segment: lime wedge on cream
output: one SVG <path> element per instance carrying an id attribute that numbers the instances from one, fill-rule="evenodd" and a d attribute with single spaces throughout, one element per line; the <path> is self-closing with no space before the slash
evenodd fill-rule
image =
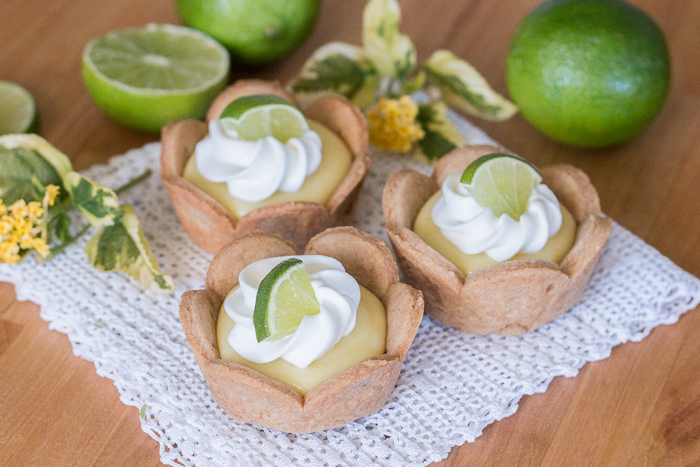
<path id="1" fill-rule="evenodd" d="M 263 279 L 258 288 L 253 317 L 254 325 L 258 342 L 268 339 L 275 340 L 291 334 L 295 331 L 305 316 L 319 314 L 320 306 L 310 282 L 310 278 L 301 259 L 291 258 L 281 262 L 270 271 Z"/>
<path id="2" fill-rule="evenodd" d="M 301 137 L 309 129 L 309 125 L 302 113 L 289 102 L 277 96 L 269 94 L 260 94 L 241 97 L 230 103 L 222 113 L 220 117 L 221 123 L 228 132 L 235 132 L 237 138 L 248 141 L 254 141 L 271 135 L 283 143 L 294 137 Z"/>
<path id="3" fill-rule="evenodd" d="M 540 184 L 542 179 L 540 174 L 532 165 L 513 155 L 496 153 L 482 156 L 472 162 L 464 171 L 460 181 L 467 186 L 469 193 L 479 205 L 490 208 L 498 218 L 505 213 L 509 215 L 515 220 L 519 220 L 521 215 L 526 212 L 532 190 Z"/>

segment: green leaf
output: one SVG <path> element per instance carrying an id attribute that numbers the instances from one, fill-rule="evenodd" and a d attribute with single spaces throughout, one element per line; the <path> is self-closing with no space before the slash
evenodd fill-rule
<path id="1" fill-rule="evenodd" d="M 146 289 L 154 293 L 171 293 L 174 289 L 172 277 L 161 273 L 156 260 L 144 235 L 139 221 L 131 205 L 122 205 L 123 215 L 116 218 L 114 224 L 103 227 L 87 244 L 85 250 L 91 264 L 100 271 L 123 271 L 136 280 Z"/>
<path id="2" fill-rule="evenodd" d="M 362 35 L 365 55 L 372 61 L 381 75 L 403 80 L 410 76 L 416 66 L 416 52 L 413 44 L 409 37 L 398 32 L 398 28 L 401 18 L 401 10 L 396 0 L 369 0 L 363 12 L 363 30 Z"/>
<path id="3" fill-rule="evenodd" d="M 406 81 L 401 84 L 401 94 L 412 94 L 421 89 L 425 86 L 426 78 L 425 72 L 421 71 L 413 79 Z"/>
<path id="4" fill-rule="evenodd" d="M 416 119 L 426 134 L 419 142 L 419 147 L 423 155 L 431 162 L 437 161 L 443 156 L 454 149 L 465 144 L 464 139 L 446 115 L 447 108 L 443 101 L 433 101 L 428 104 L 420 105 Z"/>
<path id="5" fill-rule="evenodd" d="M 0 198 L 8 206 L 20 199 L 27 201 L 41 201 L 43 197 L 43 187 L 50 184 L 62 186 L 61 179 L 55 168 L 36 150 L 17 146 L 9 148 L 3 145 L 0 137 Z"/>
<path id="6" fill-rule="evenodd" d="M 70 217 L 63 213 L 61 213 L 56 217 L 55 224 L 55 233 L 57 238 L 63 243 L 71 241 L 72 237 L 70 229 L 71 225 L 71 221 Z"/>
<path id="7" fill-rule="evenodd" d="M 35 151 L 43 157 L 56 171 L 60 179 L 73 170 L 69 158 L 45 140 L 39 136 L 34 134 L 13 134 L 11 135 L 0 136 L 0 147 L 4 147 L 8 149 L 22 148 Z"/>
<path id="8" fill-rule="evenodd" d="M 445 50 L 438 50 L 423 64 L 423 68 L 427 75 L 429 81 L 440 89 L 445 102 L 463 112 L 489 120 L 498 121 L 510 118 L 517 112 L 517 107 L 492 89 L 486 81 L 471 65 L 455 56 L 452 52 Z"/>
<path id="9" fill-rule="evenodd" d="M 87 219 L 93 227 L 98 228 L 115 224 L 116 220 L 121 216 L 122 212 L 120 208 L 117 195 L 110 189 L 99 184 L 76 172 L 70 172 L 64 177 L 63 181 L 66 189 L 69 193 L 74 203 L 80 211 Z"/>
<path id="10" fill-rule="evenodd" d="M 378 75 L 371 62 L 364 57 L 361 48 L 340 42 L 331 42 L 316 50 L 303 66 L 298 76 L 290 84 L 291 89 L 302 104 L 306 104 L 328 93 L 335 93 L 340 94 L 353 101 L 359 107 L 363 108 L 369 106 L 374 100 L 378 82 Z"/>

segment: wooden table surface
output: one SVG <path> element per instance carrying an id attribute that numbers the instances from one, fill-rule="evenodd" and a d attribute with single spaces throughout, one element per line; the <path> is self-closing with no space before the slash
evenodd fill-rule
<path id="1" fill-rule="evenodd" d="M 627 343 L 614 349 L 609 359 L 587 364 L 576 378 L 556 378 L 545 393 L 523 398 L 516 415 L 490 425 L 476 442 L 455 448 L 439 466 L 476 465 L 583 465 L 700 465 L 700 316 L 697 309 L 684 315 L 676 325 L 659 327 L 640 343 Z M 672 57 L 672 83 L 670 95 L 660 115 L 643 134 L 627 144 L 609 150 L 589 151 L 563 147 L 543 137 L 519 116 L 505 123 L 476 122 L 498 141 L 536 163 L 567 162 L 585 169 L 600 194 L 603 211 L 691 273 L 700 276 L 700 69 L 700 3 L 696 0 L 633 0 L 656 20 L 667 37 Z M 111 380 L 97 376 L 93 364 L 74 356 L 67 336 L 48 329 L 34 303 L 16 301 L 12 285 L 0 283 L 0 466 L 160 466 L 158 444 L 141 430 L 137 409 L 123 405 Z M 114 29 L 154 22 L 179 23 L 172 0 L 1 0 L 0 11 L 0 79 L 18 82 L 35 95 L 42 124 L 41 134 L 70 157 L 79 170 L 158 138 L 121 127 L 101 114 L 87 94 L 80 77 L 80 57 L 87 40 Z M 404 17 L 402 28 L 414 40 L 421 60 L 437 48 L 448 48 L 475 65 L 496 89 L 505 94 L 505 57 L 515 26 L 540 1 L 534 0 L 401 0 Z M 323 0 L 319 21 L 311 38 L 285 61 L 263 70 L 234 70 L 233 78 L 256 76 L 288 80 L 315 48 L 332 39 L 359 44 L 363 1 Z"/>

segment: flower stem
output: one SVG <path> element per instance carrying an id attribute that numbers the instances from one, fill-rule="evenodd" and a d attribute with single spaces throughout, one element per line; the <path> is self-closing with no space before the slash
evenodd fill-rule
<path id="1" fill-rule="evenodd" d="M 69 241 L 64 242 L 57 246 L 50 249 L 50 257 L 52 258 L 63 252 L 67 247 L 74 243 L 88 231 L 90 227 L 89 223 L 80 231 L 75 235 L 68 240 Z"/>
<path id="2" fill-rule="evenodd" d="M 114 192 L 118 195 L 132 187 L 140 183 L 148 178 L 152 175 L 152 169 L 147 169 L 144 173 L 135 178 L 131 180 L 125 184 L 115 189 Z"/>
<path id="3" fill-rule="evenodd" d="M 49 208 L 48 213 L 49 211 L 51 218 L 51 222 L 60 215 L 66 213 L 71 210 L 74 206 L 72 201 L 69 197 L 67 200 L 53 206 Z"/>
<path id="4" fill-rule="evenodd" d="M 69 246 L 74 243 L 86 233 L 90 229 L 90 225 L 88 224 L 81 230 L 67 241 L 50 249 L 50 254 L 49 258 L 53 258 L 61 253 Z M 147 169 L 144 173 L 132 179 L 125 184 L 115 189 L 114 190 L 115 194 L 119 194 L 140 183 L 148 178 L 152 175 L 152 169 Z M 52 208 L 51 210 L 52 220 L 56 218 L 59 215 L 67 212 L 74 207 L 73 201 L 69 199 L 63 203 Z"/>

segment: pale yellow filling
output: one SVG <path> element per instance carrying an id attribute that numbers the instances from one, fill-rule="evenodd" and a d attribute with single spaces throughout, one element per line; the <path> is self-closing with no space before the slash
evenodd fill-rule
<path id="1" fill-rule="evenodd" d="M 465 254 L 456 246 L 443 236 L 439 228 L 434 224 L 431 214 L 434 206 L 442 193 L 438 191 L 423 206 L 417 216 L 413 228 L 414 232 L 430 246 L 451 262 L 466 275 L 479 269 L 494 265 L 499 262 L 492 259 L 485 253 L 470 255 Z M 568 210 L 560 203 L 561 211 L 563 216 L 562 225 L 559 231 L 549 239 L 543 249 L 536 253 L 518 253 L 509 260 L 524 260 L 539 259 L 559 263 L 566 255 L 572 247 L 576 236 L 576 221 Z"/>
<path id="2" fill-rule="evenodd" d="M 361 300 L 358 308 L 355 328 L 324 355 L 313 362 L 305 369 L 301 369 L 280 358 L 269 363 L 259 364 L 248 361 L 239 355 L 228 343 L 228 337 L 235 323 L 225 311 L 222 305 L 217 324 L 217 338 L 221 358 L 241 364 L 288 386 L 303 395 L 322 382 L 360 362 L 369 358 L 386 353 L 386 336 L 387 330 L 386 313 L 383 305 L 379 299 L 361 285 Z"/>
<path id="3" fill-rule="evenodd" d="M 312 201 L 325 204 L 330 198 L 347 174 L 353 161 L 353 157 L 345 143 L 334 133 L 322 124 L 309 119 L 310 128 L 319 134 L 322 142 L 322 159 L 318 169 L 307 177 L 299 191 L 291 193 L 277 191 L 271 197 L 259 202 L 251 202 L 235 198 L 228 192 L 226 183 L 214 183 L 204 178 L 197 169 L 196 162 L 194 155 L 189 158 L 182 176 L 216 200 L 238 218 L 259 207 L 275 203 L 291 201 Z"/>

